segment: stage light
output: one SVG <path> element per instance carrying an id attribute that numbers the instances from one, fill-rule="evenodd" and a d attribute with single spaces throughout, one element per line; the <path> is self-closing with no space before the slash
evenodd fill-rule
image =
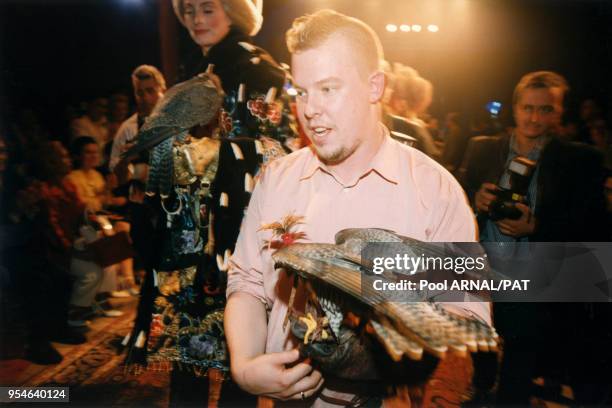
<path id="1" fill-rule="evenodd" d="M 414 32 L 420 32 L 422 28 L 421 25 L 415 24 L 411 26 L 411 30 Z"/>
<path id="2" fill-rule="evenodd" d="M 409 32 L 411 31 L 411 27 L 410 26 L 406 24 L 401 24 L 403 25 L 400 25 L 399 29 L 403 32 Z"/>
<path id="3" fill-rule="evenodd" d="M 397 25 L 393 24 L 387 24 L 386 26 L 386 30 L 389 32 L 396 32 L 398 28 Z"/>
<path id="4" fill-rule="evenodd" d="M 439 31 L 439 27 L 437 25 L 431 24 L 426 28 L 431 32 L 435 32 L 434 33 Z"/>
<path id="5" fill-rule="evenodd" d="M 297 91 L 294 87 L 291 87 L 286 90 L 286 91 L 288 95 L 293 96 L 297 96 L 298 92 Z"/>

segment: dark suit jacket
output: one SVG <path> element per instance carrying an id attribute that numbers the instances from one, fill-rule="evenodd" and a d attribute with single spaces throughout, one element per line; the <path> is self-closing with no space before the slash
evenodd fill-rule
<path id="1" fill-rule="evenodd" d="M 605 175 L 602 155 L 592 147 L 582 144 L 565 142 L 553 137 L 542 151 L 538 165 L 537 196 L 535 215 L 537 221 L 536 232 L 530 237 L 530 241 L 575 241 L 608 241 L 610 233 L 603 189 L 603 184 Z M 471 139 L 458 176 L 472 203 L 476 192 L 484 182 L 497 183 L 503 172 L 510 145 L 510 135 L 501 136 L 479 136 Z M 479 214 L 479 225 L 486 219 L 486 214 Z"/>

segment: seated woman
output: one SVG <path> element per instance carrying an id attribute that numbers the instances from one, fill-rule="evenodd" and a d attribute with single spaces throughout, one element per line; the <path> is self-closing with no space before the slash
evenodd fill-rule
<path id="1" fill-rule="evenodd" d="M 92 137 L 85 136 L 75 139 L 72 145 L 72 152 L 75 160 L 75 169 L 69 173 L 67 177 L 75 186 L 80 199 L 85 203 L 88 211 L 93 212 L 98 212 L 108 205 L 119 206 L 126 204 L 125 198 L 120 197 L 116 198 L 112 196 L 107 188 L 105 179 L 99 171 L 95 169 L 100 165 L 100 150 L 98 145 Z"/>
<path id="2" fill-rule="evenodd" d="M 58 141 L 42 143 L 34 147 L 30 160 L 26 162 L 27 180 L 25 185 L 15 193 L 15 201 L 11 207 L 10 221 L 16 223 L 21 227 L 12 230 L 10 242 L 2 242 L 12 246 L 2 254 L 7 266 L 15 272 L 17 288 L 22 296 L 28 334 L 26 350 L 26 358 L 38 364 L 56 364 L 62 360 L 62 356 L 49 342 L 53 341 L 69 344 L 80 344 L 86 341 L 83 335 L 71 330 L 66 324 L 71 285 L 68 272 L 73 243 L 78 235 L 78 227 L 85 206 L 78 199 L 74 186 L 64 178 L 72 166 L 66 149 Z"/>
<path id="3" fill-rule="evenodd" d="M 122 274 L 131 276 L 131 258 L 118 264 L 102 269 L 84 252 L 77 251 L 71 262 L 71 274 L 81 277 L 81 286 L 75 289 L 71 305 L 73 306 L 71 315 L 69 320 L 72 325 L 81 326 L 85 324 L 84 318 L 92 305 L 103 315 L 107 317 L 121 316 L 121 312 L 109 309 L 107 304 L 94 302 L 94 298 L 97 294 L 98 300 L 105 300 L 107 294 L 122 294 L 118 291 L 117 276 L 118 268 Z M 96 169 L 100 162 L 100 155 L 99 146 L 92 137 L 83 136 L 74 140 L 72 148 L 76 168 L 67 175 L 67 179 L 75 186 L 77 194 L 86 207 L 87 212 L 93 214 L 101 211 L 109 205 L 117 206 L 125 205 L 126 201 L 123 197 L 113 197 L 110 193 L 104 178 Z M 117 222 L 114 226 L 115 231 L 129 231 L 129 224 L 125 222 Z M 85 241 L 93 241 L 96 237 L 83 237 L 83 240 L 76 243 L 84 248 Z"/>

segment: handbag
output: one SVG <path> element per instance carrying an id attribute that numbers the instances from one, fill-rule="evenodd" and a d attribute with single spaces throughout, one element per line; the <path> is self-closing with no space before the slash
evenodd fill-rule
<path id="1" fill-rule="evenodd" d="M 94 258 L 94 262 L 104 268 L 108 266 L 113 265 L 127 259 L 134 257 L 134 252 L 127 232 L 123 231 L 109 236 L 103 236 L 88 244 L 87 247 L 92 251 Z"/>
<path id="2" fill-rule="evenodd" d="M 110 233 L 101 233 L 96 230 L 91 222 L 90 215 L 86 209 L 85 214 L 85 224 L 80 228 L 80 232 L 86 243 L 85 250 L 91 254 L 94 262 L 103 268 L 133 257 L 135 254 L 132 248 L 128 232 L 122 231 L 114 233 L 112 226 L 106 217 L 94 215 L 91 217 L 95 219 L 97 224 L 101 226 L 103 230 L 111 231 Z"/>

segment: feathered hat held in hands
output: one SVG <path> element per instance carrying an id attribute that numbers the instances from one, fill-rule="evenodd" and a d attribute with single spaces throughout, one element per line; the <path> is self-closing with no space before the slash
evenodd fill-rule
<path id="1" fill-rule="evenodd" d="M 234 26 L 244 33 L 250 36 L 256 35 L 260 29 L 263 22 L 262 10 L 263 4 L 263 0 L 220 0 L 223 7 L 229 18 Z M 183 0 L 172 0 L 173 7 L 178 20 L 185 26 Z"/>

